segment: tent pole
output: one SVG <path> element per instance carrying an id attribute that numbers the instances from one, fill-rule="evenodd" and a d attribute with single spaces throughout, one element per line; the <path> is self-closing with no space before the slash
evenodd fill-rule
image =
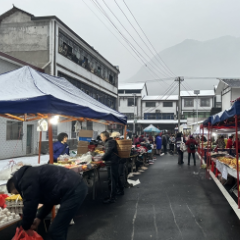
<path id="1" fill-rule="evenodd" d="M 124 139 L 126 139 L 127 135 L 127 125 L 125 125 L 124 132 Z"/>
<path id="2" fill-rule="evenodd" d="M 39 151 L 38 160 L 38 164 L 40 164 L 40 159 L 41 151 L 41 147 L 42 135 L 42 131 L 40 131 L 39 142 Z"/>
<path id="3" fill-rule="evenodd" d="M 52 125 L 50 121 L 51 117 L 50 113 L 48 116 L 48 130 L 49 146 L 49 150 L 50 164 L 53 164 L 53 138 L 52 129 Z M 52 209 L 52 219 L 56 218 L 55 217 L 55 205 Z"/>
<path id="4" fill-rule="evenodd" d="M 235 121 L 236 137 L 236 152 L 237 168 L 237 182 L 238 198 L 238 209 L 240 208 L 239 193 L 239 164 L 238 157 L 239 159 L 238 146 L 238 117 L 239 116 L 235 115 Z"/>

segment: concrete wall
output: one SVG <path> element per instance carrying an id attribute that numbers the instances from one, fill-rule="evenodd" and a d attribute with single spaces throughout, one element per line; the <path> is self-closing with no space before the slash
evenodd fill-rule
<path id="1" fill-rule="evenodd" d="M 232 95 L 231 91 L 233 90 L 230 90 L 230 91 L 223 95 L 222 98 L 222 111 L 226 110 L 230 108 L 231 108 L 232 105 L 230 101 L 232 100 L 232 96 L 230 95 Z"/>
<path id="2" fill-rule="evenodd" d="M 38 150 L 39 136 L 37 130 L 36 132 L 37 126 L 37 122 L 27 122 L 29 123 L 24 122 L 23 125 L 23 138 L 20 140 L 6 140 L 7 132 L 7 119 L 3 118 L 0 118 L 0 143 L 1 141 L 0 148 L 0 159 L 6 159 L 20 156 L 24 156 L 26 155 L 27 133 L 27 125 L 33 125 L 32 146 L 32 150 L 31 154 L 37 154 Z"/>
<path id="3" fill-rule="evenodd" d="M 197 108 L 197 100 L 198 102 L 198 110 L 203 112 L 210 111 L 213 106 L 214 100 L 213 102 L 213 98 L 212 96 L 208 97 L 207 96 L 205 97 L 200 97 L 199 96 L 198 101 L 196 97 L 182 97 L 182 111 L 186 112 L 190 111 L 190 112 L 194 110 L 195 112 Z M 200 99 L 203 98 L 210 98 L 210 106 L 208 107 L 201 107 L 200 104 Z M 194 103 L 193 107 L 184 107 L 184 99 L 189 99 L 187 98 L 192 98 L 194 99 Z"/>
<path id="4" fill-rule="evenodd" d="M 240 97 L 240 88 L 232 88 L 232 100 L 235 100 Z"/>
<path id="5" fill-rule="evenodd" d="M 0 59 L 0 74 L 3 73 L 14 70 L 19 68 L 19 66 L 15 64 L 11 63 L 8 62 L 2 59 Z"/>
<path id="6" fill-rule="evenodd" d="M 19 59 L 32 64 L 38 67 L 44 66 L 49 60 L 49 51 L 48 53 L 49 45 L 48 41 L 49 37 L 49 23 L 46 21 L 31 21 L 31 17 L 28 15 L 19 11 L 20 12 L 16 12 L 2 20 L 0 24 L 0 51 L 1 51 Z"/>
<path id="7" fill-rule="evenodd" d="M 125 94 L 124 96 L 124 100 L 123 98 L 118 99 L 120 100 L 119 112 L 124 113 L 134 113 L 134 107 L 132 106 L 128 106 L 128 98 L 133 98 L 133 96 L 131 95 Z M 135 107 L 135 115 L 140 116 L 141 116 L 141 96 L 136 96 L 135 100 L 137 103 L 137 105 Z"/>

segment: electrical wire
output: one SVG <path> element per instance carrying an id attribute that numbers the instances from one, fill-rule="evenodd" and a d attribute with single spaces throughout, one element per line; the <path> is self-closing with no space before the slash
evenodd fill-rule
<path id="1" fill-rule="evenodd" d="M 144 65 L 150 73 L 150 74 L 154 75 L 158 77 L 158 74 L 154 73 L 156 72 L 154 71 L 148 67 L 148 66 L 141 57 L 138 51 L 128 40 L 121 32 L 114 23 L 111 19 L 106 12 L 99 3 L 94 1 L 95 0 L 91 0 L 95 7 L 107 18 L 116 30 L 121 36 L 125 41 L 131 48 L 133 51 Z"/>
<path id="2" fill-rule="evenodd" d="M 148 49 L 153 55 L 154 57 L 155 55 L 155 54 L 152 50 L 144 40 L 142 37 L 131 22 L 125 13 L 117 2 L 118 1 L 114 0 L 115 3 L 123 14 L 129 23 L 137 34 Z M 165 67 L 161 61 L 160 62 L 158 58 L 156 58 L 161 66 L 163 67 L 163 69 L 168 76 L 172 76 L 172 73 L 169 74 L 168 72 L 168 68 L 166 71 Z"/>
<path id="3" fill-rule="evenodd" d="M 142 64 L 143 63 L 139 61 L 127 47 L 122 43 L 119 39 L 110 29 L 97 15 L 89 6 L 84 0 L 82 0 L 84 3 L 95 16 L 101 21 L 104 25 L 114 36 L 121 44 L 137 61 Z"/>
<path id="4" fill-rule="evenodd" d="M 102 0 L 102 1 L 108 9 L 120 24 L 132 39 L 137 45 L 144 53 L 151 61 L 151 58 L 146 52 L 135 39 L 122 23 L 111 9 L 106 3 L 105 0 Z M 164 74 L 157 64 L 154 63 L 156 62 L 153 62 L 151 63 L 150 60 L 148 64 L 153 64 L 152 65 L 152 67 L 162 75 L 164 76 L 168 76 L 165 74 Z M 139 51 L 139 53 L 143 58 L 143 56 Z M 97 0 L 95 1 L 97 2 L 99 6 L 100 5 L 97 1 Z"/>
<path id="5" fill-rule="evenodd" d="M 175 76 L 177 75 L 167 66 L 167 65 L 159 55 L 156 50 L 155 48 L 148 37 L 147 36 L 144 31 L 140 25 L 132 12 L 124 0 L 123 1 L 124 3 L 127 8 L 137 24 L 148 41 L 150 45 L 151 45 L 157 56 L 163 63 L 169 71 L 169 72 Z"/>

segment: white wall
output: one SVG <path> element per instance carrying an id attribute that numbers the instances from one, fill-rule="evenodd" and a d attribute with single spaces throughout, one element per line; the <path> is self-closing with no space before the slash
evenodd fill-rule
<path id="1" fill-rule="evenodd" d="M 205 97 L 200 97 L 199 96 L 198 101 L 196 97 L 182 97 L 182 111 L 185 111 L 186 112 L 195 110 L 196 112 L 197 106 L 197 100 L 198 102 L 198 110 L 203 112 L 210 111 L 211 111 L 211 109 L 213 105 L 213 98 L 212 96 L 208 97 L 207 96 Z M 210 98 L 210 106 L 208 107 L 201 107 L 200 104 L 200 99 L 203 98 Z M 194 103 L 193 107 L 184 107 L 184 100 L 188 98 L 194 98 Z"/>
<path id="2" fill-rule="evenodd" d="M 232 100 L 235 100 L 240 97 L 240 88 L 232 88 Z"/>
<path id="3" fill-rule="evenodd" d="M 160 110 L 160 113 L 172 113 L 176 114 L 176 108 L 177 102 L 175 101 L 167 101 L 169 102 L 173 102 L 173 106 L 171 107 L 163 107 L 163 102 L 168 102 L 166 101 L 158 101 L 154 100 L 152 101 L 143 101 L 142 106 L 143 112 L 143 116 L 144 118 L 144 113 L 154 113 L 157 111 L 155 110 Z M 156 107 L 146 107 L 146 102 L 156 102 Z"/>
<path id="4" fill-rule="evenodd" d="M 232 100 L 231 97 L 231 89 L 230 91 L 222 96 L 222 111 L 229 109 L 231 106 L 232 105 L 230 101 Z"/>
<path id="5" fill-rule="evenodd" d="M 7 132 L 7 119 L 5 118 L 0 118 L 0 142 L 1 140 L 0 149 L 0 159 L 6 159 L 14 157 L 22 156 L 26 155 L 27 133 L 27 125 L 33 125 L 32 146 L 32 153 L 30 154 L 37 154 L 38 150 L 39 137 L 37 131 L 36 132 L 37 127 L 37 123 L 36 121 L 32 122 L 24 122 L 23 125 L 23 138 L 20 140 L 6 140 Z M 11 120 L 9 121 L 13 121 L 15 120 Z"/>
<path id="6" fill-rule="evenodd" d="M 128 95 L 124 95 L 124 99 L 119 99 L 120 103 L 119 110 L 119 112 L 124 113 L 134 113 L 134 107 L 132 106 L 128 106 L 128 98 L 126 96 Z M 137 106 L 135 106 L 135 114 L 138 116 L 142 115 L 141 114 L 141 96 L 137 96 L 135 99 L 136 103 L 137 101 Z M 129 95 L 129 97 L 133 98 L 134 97 Z"/>
<path id="7" fill-rule="evenodd" d="M 97 123 L 93 122 L 93 130 L 98 132 L 98 134 L 99 134 L 104 131 L 106 130 L 106 125 L 99 123 Z"/>

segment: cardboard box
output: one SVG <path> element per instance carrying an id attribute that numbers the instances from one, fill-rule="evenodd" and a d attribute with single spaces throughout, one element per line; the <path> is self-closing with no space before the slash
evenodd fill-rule
<path id="1" fill-rule="evenodd" d="M 87 141 L 78 141 L 78 147 L 83 147 L 83 146 L 87 147 L 89 144 L 89 142 Z"/>
<path id="2" fill-rule="evenodd" d="M 85 147 L 78 147 L 77 150 L 77 154 L 84 154 L 88 152 L 88 147 L 86 146 L 87 147 L 83 146 Z"/>
<path id="3" fill-rule="evenodd" d="M 79 133 L 79 137 L 90 138 L 92 139 L 93 137 L 93 130 L 80 130 Z"/>

